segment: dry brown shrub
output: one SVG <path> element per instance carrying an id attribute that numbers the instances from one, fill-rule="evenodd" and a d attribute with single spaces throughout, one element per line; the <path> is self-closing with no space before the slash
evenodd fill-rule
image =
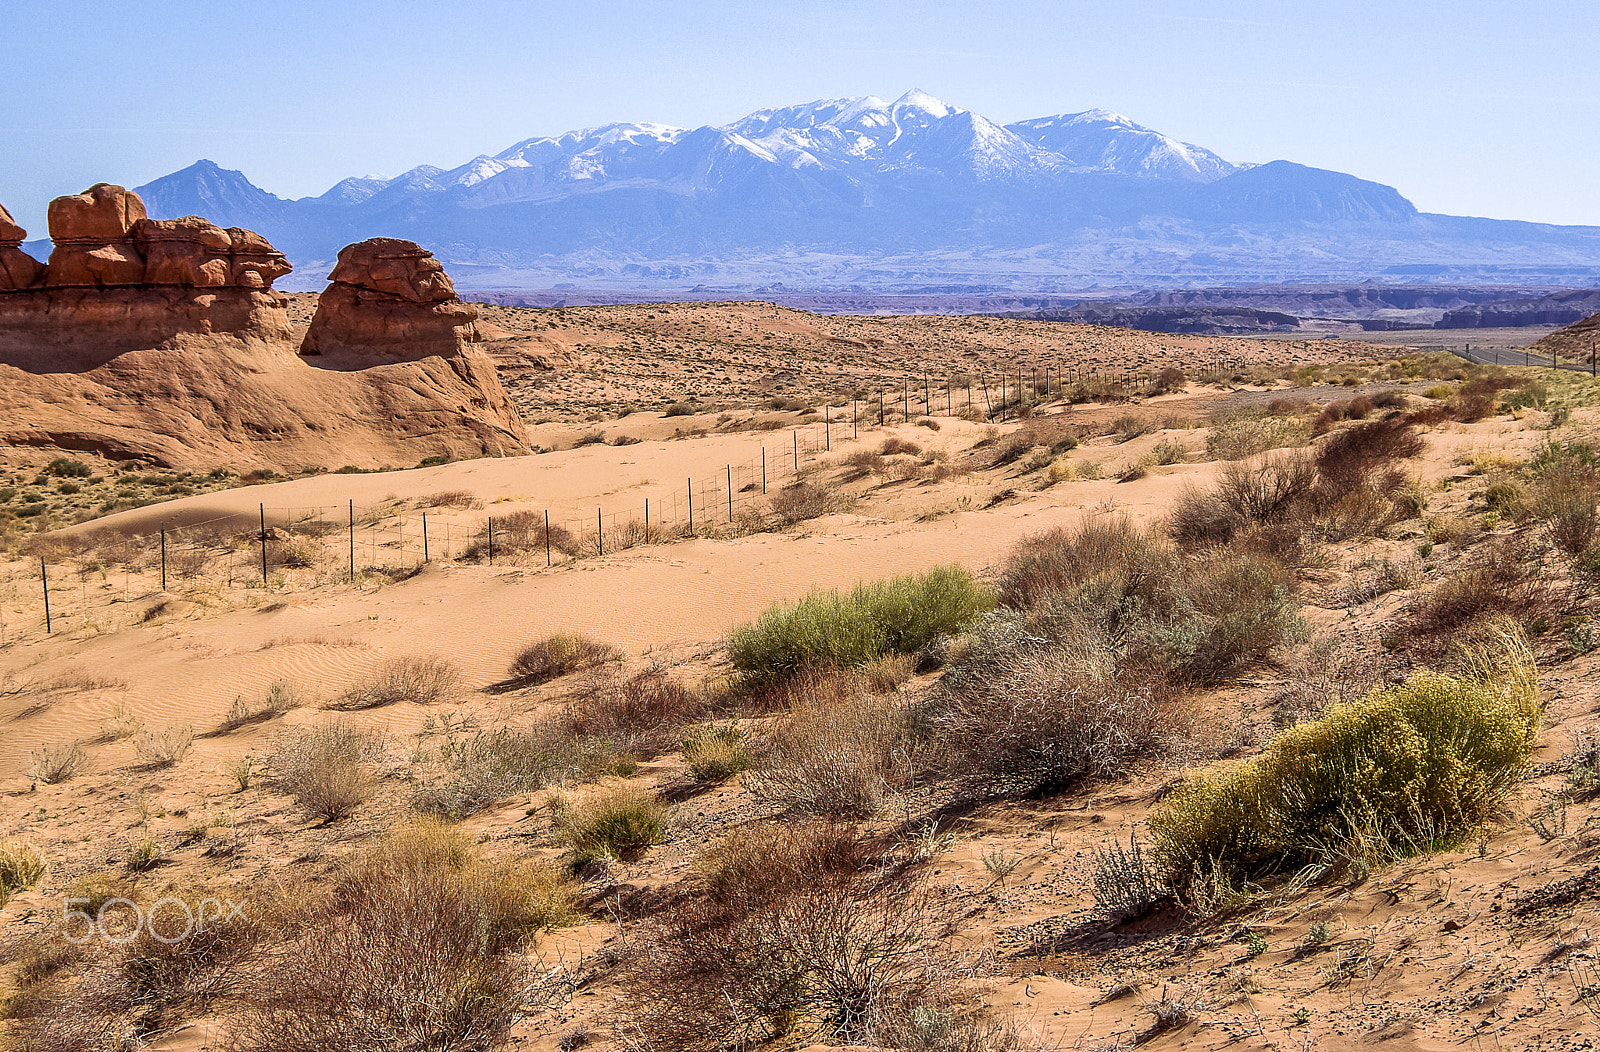
<path id="1" fill-rule="evenodd" d="M 1159 679 L 1137 672 L 1118 673 L 1107 655 L 1086 654 L 1030 637 L 1003 621 L 984 633 L 947 677 L 929 716 L 937 731 L 938 754 L 953 773 L 971 783 L 1013 794 L 1061 790 L 1081 781 L 1119 776 L 1135 761 L 1161 755 L 1171 745 L 1190 736 L 1191 708 Z"/>
<path id="2" fill-rule="evenodd" d="M 1425 645 L 1448 645 L 1452 639 L 1498 617 L 1508 617 L 1525 623 L 1551 610 L 1556 598 L 1544 576 L 1542 555 L 1523 537 L 1500 538 L 1480 549 L 1470 563 L 1415 600 L 1406 611 L 1401 631 L 1411 640 Z"/>
<path id="3" fill-rule="evenodd" d="M 48 785 L 61 784 L 74 778 L 82 771 L 87 761 L 87 753 L 79 743 L 75 740 L 63 745 L 45 745 L 31 751 L 29 777 Z"/>
<path id="4" fill-rule="evenodd" d="M 293 684 L 284 678 L 273 681 L 262 698 L 248 700 L 242 695 L 236 698 L 215 733 L 226 734 L 246 725 L 277 719 L 301 704 Z"/>
<path id="5" fill-rule="evenodd" d="M 192 726 L 185 724 L 170 724 L 158 730 L 146 730 L 140 733 L 135 742 L 135 752 L 140 764 L 147 768 L 164 768 L 173 766 L 187 756 L 192 747 L 194 736 Z"/>
<path id="6" fill-rule="evenodd" d="M 1158 426 L 1152 417 L 1129 413 L 1124 413 L 1113 419 L 1104 429 L 1103 433 L 1116 437 L 1119 442 L 1125 442 L 1154 432 Z"/>
<path id="7" fill-rule="evenodd" d="M 267 548 L 269 568 L 314 568 L 326 553 L 322 544 L 314 538 L 289 535 L 283 538 L 269 541 Z"/>
<path id="8" fill-rule="evenodd" d="M 788 486 L 769 496 L 768 502 L 772 512 L 784 525 L 792 525 L 827 514 L 831 509 L 831 497 L 827 490 L 814 484 L 802 482 Z"/>
<path id="9" fill-rule="evenodd" d="M 705 694 L 661 669 L 646 669 L 627 676 L 609 676 L 585 687 L 582 696 L 563 711 L 559 719 L 569 735 L 605 740 L 618 752 L 638 756 L 653 755 L 676 746 L 683 728 L 704 716 L 711 702 Z"/>
<path id="10" fill-rule="evenodd" d="M 746 715 L 759 715 L 790 711 L 798 706 L 814 702 L 820 704 L 841 703 L 858 696 L 866 687 L 858 670 L 842 670 L 827 666 L 812 665 L 801 668 L 786 676 L 765 678 L 744 684 L 744 689 L 737 702 L 737 710 Z"/>
<path id="11" fill-rule="evenodd" d="M 885 456 L 890 456 L 903 454 L 910 455 L 921 455 L 922 447 L 913 442 L 895 436 L 891 436 L 883 440 L 880 446 L 880 453 Z"/>
<path id="12" fill-rule="evenodd" d="M 858 450 L 845 457 L 843 463 L 852 471 L 848 480 L 857 480 L 872 475 L 880 475 L 884 473 L 887 461 L 882 453 L 870 450 Z"/>
<path id="13" fill-rule="evenodd" d="M 1312 420 L 1312 434 L 1319 437 L 1329 431 L 1333 424 L 1345 420 L 1363 420 L 1372 413 L 1375 407 L 1373 399 L 1365 395 L 1345 401 L 1332 403 L 1325 407 Z"/>
<path id="14" fill-rule="evenodd" d="M 1443 404 L 1443 408 L 1449 418 L 1461 423 L 1472 423 L 1485 419 L 1494 414 L 1494 402 L 1492 398 L 1479 394 L 1469 394 L 1463 393 Z"/>
<path id="15" fill-rule="evenodd" d="M 748 777 L 752 792 L 760 799 L 798 811 L 828 815 L 872 815 L 914 778 L 924 744 L 917 733 L 911 711 L 893 701 L 860 692 L 839 701 L 832 698 L 802 698 L 758 735 L 756 762 Z"/>
<path id="16" fill-rule="evenodd" d="M 500 1046 L 529 987 L 517 952 L 533 932 L 554 922 L 552 907 L 552 874 L 479 863 L 451 833 L 423 832 L 421 845 L 392 839 L 382 850 L 335 875 L 327 895 L 307 904 L 293 926 L 298 934 L 251 977 L 229 1046 L 235 1052 L 362 1052 L 382 1048 L 448 1049 L 452 1052 L 483 1052 Z"/>
<path id="17" fill-rule="evenodd" d="M 974 994 L 961 984 L 972 963 L 953 947 L 954 919 L 949 903 L 922 884 L 918 871 L 881 860 L 849 828 L 819 822 L 788 826 L 765 823 L 741 828 L 698 860 L 704 893 L 679 904 L 642 929 L 622 965 L 621 980 L 629 995 L 622 1030 L 637 1047 L 671 1052 L 700 1052 L 752 1046 L 772 1041 L 914 1049 L 1011 1049 L 1017 1044 L 980 1012 Z"/>
<path id="18" fill-rule="evenodd" d="M 545 722 L 526 732 L 504 727 L 478 733 L 452 746 L 446 756 L 450 774 L 442 784 L 421 790 L 412 796 L 412 808 L 420 813 L 455 820 L 468 817 L 507 797 L 536 790 L 560 774 L 584 774 L 584 762 L 589 756 L 560 734 L 560 728 Z"/>
<path id="19" fill-rule="evenodd" d="M 489 518 L 472 541 L 457 557 L 458 561 L 486 562 L 492 552 L 498 558 L 529 552 L 542 553 L 548 550 L 575 557 L 585 553 L 584 539 L 559 524 L 550 524 L 547 531 L 545 513 L 523 510 Z"/>
<path id="20" fill-rule="evenodd" d="M 1319 475 L 1337 491 L 1341 492 L 1362 486 L 1375 468 L 1389 461 L 1417 456 L 1425 450 L 1426 444 L 1411 422 L 1404 415 L 1396 414 L 1377 421 L 1360 424 L 1340 431 L 1320 444 L 1314 457 Z"/>
<path id="21" fill-rule="evenodd" d="M 369 766 L 383 754 L 384 742 L 378 733 L 341 721 L 335 721 L 286 733 L 279 738 L 269 762 L 275 773 L 277 787 L 290 795 L 306 814 L 325 823 L 337 821 L 349 816 L 375 792 L 377 782 Z"/>
<path id="22" fill-rule="evenodd" d="M 621 660 L 622 654 L 618 648 L 574 633 L 554 633 L 520 650 L 510 665 L 509 673 L 513 680 L 525 685 L 537 685 L 565 675 L 594 668 Z"/>
<path id="23" fill-rule="evenodd" d="M 405 702 L 422 705 L 434 704 L 451 698 L 459 688 L 460 672 L 454 665 L 440 657 L 407 655 L 389 659 L 379 664 L 370 676 L 347 689 L 337 698 L 327 704 L 327 708 L 345 711 L 362 710 Z"/>
<path id="24" fill-rule="evenodd" d="M 465 490 L 450 490 L 437 492 L 422 499 L 419 503 L 425 507 L 482 508 L 482 503 L 472 492 Z"/>
<path id="25" fill-rule="evenodd" d="M 151 906 L 148 924 L 127 931 L 115 909 L 104 920 L 116 942 L 73 946 L 66 938 L 84 935 L 78 926 L 48 928 L 19 953 L 18 993 L 9 1006 L 20 1047 L 41 1052 L 98 1052 L 143 1046 L 150 1037 L 207 1012 L 239 990 L 245 971 L 256 961 L 271 930 L 268 896 L 250 888 L 179 888 Z M 234 914 L 221 904 L 222 896 L 247 906 L 243 914 Z M 100 906 L 91 902 L 87 908 L 92 915 Z M 72 899 L 74 907 L 85 905 L 82 899 Z"/>

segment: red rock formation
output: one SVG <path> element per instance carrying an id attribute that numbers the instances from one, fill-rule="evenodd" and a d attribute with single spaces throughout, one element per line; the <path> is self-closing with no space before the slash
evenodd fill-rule
<path id="1" fill-rule="evenodd" d="M 26 238 L 26 230 L 18 225 L 2 205 L 0 205 L 0 291 L 10 291 L 30 288 L 38 282 L 44 271 L 44 266 L 20 249 L 21 242 Z"/>
<path id="2" fill-rule="evenodd" d="M 335 359 L 318 364 L 359 367 L 379 361 L 413 360 L 436 355 L 459 355 L 469 345 L 479 343 L 475 310 L 459 300 L 441 264 L 412 241 L 376 237 L 342 249 L 312 321 L 301 348 L 301 354 Z"/>
<path id="3" fill-rule="evenodd" d="M 340 252 L 336 266 L 329 277 L 330 281 L 386 293 L 418 303 L 434 303 L 458 299 L 453 283 L 433 255 L 411 241 L 389 238 L 373 238 L 344 247 Z"/>
<path id="4" fill-rule="evenodd" d="M 131 235 L 134 224 L 146 218 L 143 202 L 137 195 L 117 185 L 100 183 L 81 194 L 55 198 L 48 207 L 48 227 L 54 247 L 47 266 L 46 282 L 53 287 L 135 285 L 144 283 L 145 263 Z"/>
<path id="5" fill-rule="evenodd" d="M 144 460 L 177 467 L 409 464 L 439 454 L 454 458 L 527 452 L 527 433 L 487 357 L 475 347 L 474 310 L 459 301 L 441 266 L 415 244 L 380 240 L 349 248 L 315 318 L 334 356 L 316 369 L 297 356 L 285 298 L 270 288 L 290 265 L 262 236 L 247 230 L 220 228 L 196 216 L 162 222 L 148 218 L 136 193 L 101 183 L 85 193 L 53 201 L 48 215 L 56 247 L 46 269 L 19 251 L 24 232 L 0 209 L 0 405 L 0 443 Z"/>
<path id="6" fill-rule="evenodd" d="M 231 240 L 231 284 L 244 288 L 270 289 L 274 280 L 291 272 L 292 268 L 287 259 L 260 235 L 250 230 L 234 227 L 227 230 Z"/>
<path id="7" fill-rule="evenodd" d="M 229 233 L 199 217 L 188 216 L 173 220 L 140 219 L 131 230 L 133 241 L 143 255 L 145 266 L 142 284 L 181 285 L 212 288 L 235 284 L 230 256 L 233 240 Z"/>

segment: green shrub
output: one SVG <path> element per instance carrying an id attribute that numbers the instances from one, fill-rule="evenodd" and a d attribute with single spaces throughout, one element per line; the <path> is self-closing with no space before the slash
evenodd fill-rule
<path id="1" fill-rule="evenodd" d="M 934 568 L 926 573 L 858 584 L 846 595 L 832 590 L 815 590 L 795 604 L 777 604 L 755 621 L 735 628 L 727 641 L 733 666 L 753 679 L 785 674 L 816 665 L 857 668 L 888 652 L 913 653 L 937 634 L 953 632 L 991 605 L 990 599 L 965 569 L 952 565 Z"/>
<path id="2" fill-rule="evenodd" d="M 630 857 L 665 839 L 666 809 L 662 802 L 652 794 L 627 786 L 621 786 L 575 802 L 563 797 L 553 801 L 556 833 L 574 850 L 578 862 L 582 863 L 604 857 Z"/>
<path id="3" fill-rule="evenodd" d="M 58 477 L 86 478 L 94 474 L 89 465 L 79 460 L 66 458 L 58 458 L 51 461 L 45 470 L 47 474 Z"/>
<path id="4" fill-rule="evenodd" d="M 749 768 L 750 758 L 743 730 L 736 725 L 702 725 L 691 729 L 682 741 L 682 751 L 687 765 L 697 781 L 703 783 L 720 782 Z"/>
<path id="5" fill-rule="evenodd" d="M 1502 635 L 1506 657 L 1492 670 L 1485 663 L 1458 678 L 1423 670 L 1403 684 L 1375 691 L 1362 700 L 1333 708 L 1321 718 L 1287 730 L 1259 757 L 1191 777 L 1150 816 L 1155 858 L 1179 894 L 1191 895 L 1197 883 L 1219 870 L 1231 880 L 1254 881 L 1308 867 L 1331 868 L 1348 861 L 1379 861 L 1452 843 L 1491 816 L 1520 777 L 1535 743 L 1540 713 L 1532 658 L 1521 640 Z"/>

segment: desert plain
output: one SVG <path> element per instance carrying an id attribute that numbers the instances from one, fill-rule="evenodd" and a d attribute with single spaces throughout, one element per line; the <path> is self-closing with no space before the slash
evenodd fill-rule
<path id="1" fill-rule="evenodd" d="M 8 487 L 36 490 L 62 529 L 10 532 L 0 578 L 0 821 L 8 850 L 35 852 L 42 871 L 14 888 L 0 915 L 14 1048 L 256 1049 L 263 976 L 324 951 L 305 941 L 318 897 L 425 840 L 492 866 L 536 867 L 558 909 L 497 958 L 513 978 L 504 1027 L 407 1036 L 380 1048 L 702 1047 L 664 1030 L 640 987 L 646 959 L 706 892 L 722 846 L 756 829 L 845 830 L 904 901 L 919 903 L 917 961 L 848 948 L 840 959 L 861 968 L 938 993 L 892 1048 L 1586 1049 L 1599 1031 L 1595 583 L 1578 550 L 1563 551 L 1540 504 L 1540 450 L 1594 450 L 1600 441 L 1600 388 L 1581 373 L 1473 367 L 1446 355 L 1352 340 L 1223 340 L 983 318 L 829 318 L 757 303 L 566 308 L 480 307 L 485 346 L 538 452 L 373 471 L 286 462 L 252 486 L 226 473 L 179 496 L 177 472 L 21 447 L 7 450 Z M 1016 582 L 1018 546 L 1047 533 L 1116 526 L 1164 537 L 1182 501 L 1294 449 L 1313 450 L 1389 414 L 1412 414 L 1421 449 L 1392 460 L 1414 505 L 1375 528 L 1318 534 L 1284 579 L 1295 630 L 1225 674 L 1173 687 L 1174 725 L 1118 762 L 1046 787 L 970 786 L 939 754 L 860 773 L 860 743 L 816 738 L 843 758 L 823 778 L 875 781 L 847 807 L 802 800 L 774 771 L 804 705 L 761 693 L 733 669 L 730 632 L 812 592 L 957 565 L 987 589 Z M 1263 755 L 1277 736 L 1340 702 L 1459 661 L 1417 623 L 1441 591 L 1514 551 L 1517 572 L 1478 612 L 1510 616 L 1537 666 L 1537 741 L 1487 818 L 1422 850 L 1376 855 L 1322 875 L 1282 875 L 1125 907 L 1105 880 L 1170 796 L 1216 765 Z M 63 949 L 69 899 L 191 909 L 204 900 L 237 902 L 264 927 L 236 958 L 180 959 L 161 983 L 141 973 L 124 906 L 102 924 L 112 936 Z M 837 673 L 825 726 L 850 724 L 851 705 L 911 713 L 936 702 L 963 660 L 960 630 L 950 647 Z M 583 757 L 461 799 L 462 781 L 496 734 L 539 735 L 584 726 Z M 321 730 L 336 726 L 359 738 L 360 797 L 343 814 L 317 813 L 289 771 Z M 798 1004 L 755 1019 L 741 1048 L 859 1045 L 861 1020 Z M 607 795 L 651 802 L 661 828 L 616 850 L 580 843 L 571 817 Z M 592 659 L 519 676 L 514 668 L 533 644 L 574 635 L 593 648 Z M 672 710 L 625 709 L 628 687 L 670 681 L 695 699 Z M 747 754 L 723 772 L 685 755 L 708 726 Z M 86 486 L 114 509 L 70 526 Z M 61 458 L 86 464 L 78 495 L 62 492 Z M 373 685 L 399 667 L 413 678 L 386 696 Z M 313 306 L 294 296 L 290 320 L 306 326 Z M 737 1047 L 712 1029 L 703 1047 Z"/>

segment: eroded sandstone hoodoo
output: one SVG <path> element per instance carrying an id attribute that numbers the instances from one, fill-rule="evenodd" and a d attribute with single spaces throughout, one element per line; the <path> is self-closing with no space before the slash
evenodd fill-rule
<path id="1" fill-rule="evenodd" d="M 342 359 L 340 364 L 357 365 L 461 353 L 464 347 L 480 342 L 475 326 L 477 312 L 459 299 L 441 263 L 414 242 L 389 238 L 374 238 L 342 248 L 301 348 L 301 354 Z"/>
<path id="2" fill-rule="evenodd" d="M 119 186 L 101 184 L 51 203 L 48 216 L 55 247 L 46 266 L 20 251 L 26 232 L 0 208 L 0 399 L 9 409 L 0 426 L 0 444 L 84 451 L 186 467 L 410 464 L 432 456 L 463 457 L 527 452 L 527 434 L 488 357 L 476 348 L 475 311 L 456 298 L 452 284 L 432 255 L 409 242 L 380 239 L 347 248 L 314 325 L 331 354 L 315 368 L 297 355 L 285 297 L 271 288 L 291 267 L 266 239 L 249 230 L 219 227 L 200 217 L 150 220 L 138 195 Z"/>
<path id="3" fill-rule="evenodd" d="M 48 207 L 48 228 L 54 247 L 47 265 L 46 283 L 52 287 L 140 285 L 145 282 L 145 264 L 132 236 L 133 225 L 147 216 L 140 197 L 120 186 L 101 183 L 80 194 L 55 198 Z"/>
<path id="4" fill-rule="evenodd" d="M 16 223 L 4 207 L 0 204 L 0 291 L 11 291 L 31 288 L 43 276 L 44 266 L 21 250 L 20 245 L 26 237 L 26 230 Z"/>

